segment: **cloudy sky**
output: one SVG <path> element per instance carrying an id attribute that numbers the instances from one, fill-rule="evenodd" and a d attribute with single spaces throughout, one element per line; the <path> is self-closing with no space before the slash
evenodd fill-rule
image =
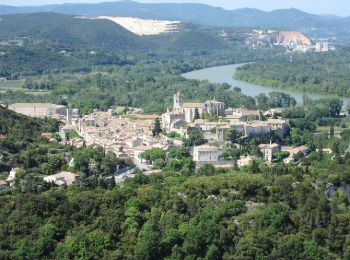
<path id="1" fill-rule="evenodd" d="M 247 7 L 256 8 L 264 10 L 269 10 L 294 7 L 309 12 L 321 14 L 335 14 L 345 16 L 350 16 L 350 0 L 188 0 L 190 1 L 184 0 L 138 0 L 139 2 L 152 3 L 181 2 L 196 2 L 208 4 L 215 6 L 220 6 L 226 9 L 233 9 Z M 15 5 L 39 5 L 57 3 L 95 3 L 109 0 L 0 0 L 0 4 Z"/>

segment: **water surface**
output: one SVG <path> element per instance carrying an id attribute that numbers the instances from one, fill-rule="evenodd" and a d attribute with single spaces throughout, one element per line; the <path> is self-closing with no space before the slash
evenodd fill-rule
<path id="1" fill-rule="evenodd" d="M 188 79 L 203 80 L 207 80 L 213 83 L 227 83 L 234 87 L 239 87 L 243 93 L 249 96 L 255 97 L 261 93 L 268 94 L 273 91 L 278 91 L 282 92 L 287 93 L 293 96 L 300 105 L 303 99 L 304 94 L 313 99 L 319 99 L 323 98 L 336 97 L 329 95 L 322 95 L 311 93 L 304 93 L 296 91 L 278 89 L 264 86 L 256 85 L 241 81 L 233 79 L 233 76 L 237 68 L 247 64 L 245 63 L 242 64 L 236 64 L 220 66 L 203 69 L 194 71 L 187 73 L 182 74 L 182 76 Z M 344 104 L 350 104 L 350 98 L 341 98 L 344 102 Z"/>

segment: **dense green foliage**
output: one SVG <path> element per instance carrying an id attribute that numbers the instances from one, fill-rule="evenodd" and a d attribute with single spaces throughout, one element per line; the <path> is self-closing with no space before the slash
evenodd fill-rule
<path id="1" fill-rule="evenodd" d="M 258 165 L 258 174 L 230 172 L 222 173 L 207 165 L 197 171 L 200 176 L 182 176 L 172 171 L 166 171 L 161 174 L 148 177 L 138 174 L 134 178 L 117 187 L 107 186 L 101 181 L 95 182 L 91 181 L 64 189 L 51 188 L 45 191 L 8 193 L 0 196 L 0 252 L 1 258 L 33 259 L 38 258 L 75 258 L 160 259 L 165 258 L 182 259 L 186 258 L 233 259 L 281 258 L 296 259 L 333 259 L 346 257 L 350 245 L 345 242 L 349 233 L 349 215 L 348 200 L 341 194 L 334 195 L 332 201 L 327 200 L 322 190 L 328 178 L 343 180 L 347 182 L 349 178 L 347 171 L 339 172 L 340 167 L 350 169 L 345 165 L 338 165 L 328 159 L 324 159 L 307 170 L 293 166 L 276 166 Z"/>
<path id="2" fill-rule="evenodd" d="M 341 96 L 350 96 L 350 80 L 348 72 L 350 68 L 348 61 L 350 57 L 350 51 L 344 48 L 337 51 L 324 53 L 293 54 L 293 61 L 290 63 L 290 55 L 276 57 L 267 61 L 248 64 L 238 69 L 235 78 L 241 80 L 247 81 L 256 84 L 282 89 L 294 89 L 306 93 L 314 93 L 333 94 Z"/>
<path id="3" fill-rule="evenodd" d="M 101 72 L 97 72 L 81 75 L 52 75 L 52 80 L 49 82 L 57 82 L 57 85 L 52 85 L 51 94 L 39 96 L 33 96 L 26 94 L 11 92 L 0 94 L 0 99 L 5 103 L 12 103 L 20 100 L 45 101 L 57 103 L 67 102 L 72 107 L 79 108 L 80 112 L 84 114 L 89 113 L 95 108 L 105 110 L 114 105 L 133 107 L 142 107 L 148 112 L 161 112 L 166 111 L 166 108 L 172 105 L 172 97 L 177 91 L 181 91 L 187 100 L 191 100 L 204 101 L 214 96 L 223 101 L 229 106 L 240 107 L 238 106 L 254 107 L 255 102 L 254 98 L 249 97 L 239 92 L 233 91 L 228 84 L 219 85 L 206 82 L 201 82 L 193 80 L 187 80 L 171 73 L 172 68 L 172 64 L 160 66 L 159 64 L 150 64 L 138 63 L 140 64 L 106 68 Z M 65 100 L 61 99 L 65 96 Z"/>

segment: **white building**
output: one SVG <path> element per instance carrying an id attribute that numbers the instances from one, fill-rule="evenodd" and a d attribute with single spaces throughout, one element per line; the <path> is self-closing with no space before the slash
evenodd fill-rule
<path id="1" fill-rule="evenodd" d="M 56 115 L 67 116 L 68 112 L 68 108 L 66 106 L 53 104 L 49 103 L 17 103 L 13 104 L 10 104 L 8 108 L 18 113 L 33 117 L 41 117 L 52 116 Z"/>
<path id="2" fill-rule="evenodd" d="M 215 162 L 219 161 L 219 157 L 222 153 L 219 148 L 213 146 L 207 145 L 204 145 L 200 146 L 195 146 L 193 152 L 193 160 L 196 162 Z"/>
<path id="3" fill-rule="evenodd" d="M 274 143 L 275 144 L 269 143 L 271 144 L 263 144 L 259 145 L 260 150 L 262 153 L 265 160 L 269 162 L 272 162 L 273 158 L 273 154 L 280 151 L 280 149 L 279 145 Z"/>
<path id="4" fill-rule="evenodd" d="M 75 173 L 69 172 L 64 171 L 53 175 L 47 176 L 44 179 L 44 181 L 50 183 L 54 183 L 59 186 L 67 185 L 67 186 L 71 185 L 75 183 L 79 180 L 80 175 Z"/>

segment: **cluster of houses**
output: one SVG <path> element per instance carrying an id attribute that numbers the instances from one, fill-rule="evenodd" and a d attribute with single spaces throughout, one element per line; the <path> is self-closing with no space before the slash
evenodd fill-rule
<path id="1" fill-rule="evenodd" d="M 88 146 L 94 146 L 99 145 L 107 152 L 113 152 L 120 158 L 129 158 L 133 159 L 134 163 L 141 168 L 144 166 L 139 156 L 142 152 L 152 148 L 160 148 L 164 150 L 168 150 L 172 144 L 170 139 L 163 135 L 154 137 L 152 131 L 155 119 L 159 116 L 155 115 L 135 116 L 140 119 L 116 116 L 113 115 L 112 110 L 107 112 L 96 111 L 91 114 L 72 120 L 72 124 L 62 128 L 60 132 L 65 133 L 63 132 L 74 130 L 80 135 L 80 138 L 69 140 L 69 144 L 79 147 L 84 144 Z"/>
<path id="2" fill-rule="evenodd" d="M 169 111 L 162 115 L 162 125 L 164 130 L 168 132 L 175 132 L 182 136 L 186 136 L 189 127 L 201 130 L 209 143 L 214 143 L 217 145 L 205 145 L 193 148 L 193 159 L 197 162 L 208 162 L 222 164 L 219 159 L 222 151 L 217 144 L 223 144 L 228 140 L 228 136 L 230 132 L 234 131 L 237 137 L 242 140 L 257 137 L 262 137 L 270 141 L 271 133 L 283 140 L 289 131 L 290 127 L 287 121 L 280 118 L 269 118 L 266 120 L 262 120 L 262 116 L 271 116 L 282 111 L 278 110 L 270 110 L 263 113 L 258 110 L 251 110 L 244 108 L 231 108 L 225 109 L 224 103 L 213 100 L 209 100 L 203 103 L 184 103 L 182 95 L 178 91 L 173 98 L 173 111 Z M 273 154 L 283 149 L 277 144 L 263 144 L 259 147 L 266 161 L 272 162 Z M 208 120 L 196 118 L 196 114 L 202 114 L 206 113 L 212 116 L 217 116 L 218 120 L 214 122 Z M 243 157 L 241 165 L 245 162 L 249 162 L 249 158 Z"/>
<path id="3" fill-rule="evenodd" d="M 173 96 L 173 111 L 168 111 L 161 116 L 162 130 L 167 133 L 175 132 L 182 137 L 188 137 L 188 129 L 200 129 L 209 144 L 193 147 L 191 151 L 194 160 L 198 166 L 208 162 L 220 167 L 232 167 L 232 162 L 226 162 L 221 160 L 223 148 L 228 141 L 230 133 L 234 132 L 238 140 L 249 140 L 249 138 L 260 137 L 265 140 L 265 144 L 261 144 L 259 148 L 264 159 L 268 162 L 273 162 L 274 155 L 279 152 L 288 152 L 289 156 L 283 159 L 287 163 L 291 162 L 296 154 L 300 153 L 306 155 L 310 152 L 305 146 L 295 148 L 291 147 L 282 147 L 278 144 L 269 142 L 272 134 L 282 140 L 289 131 L 290 127 L 287 121 L 281 118 L 271 117 L 275 114 L 282 111 L 272 109 L 263 113 L 258 110 L 251 110 L 244 108 L 226 108 L 224 103 L 212 99 L 202 103 L 185 103 L 180 91 Z M 140 154 L 152 148 L 159 148 L 166 151 L 171 147 L 183 145 L 181 138 L 171 138 L 166 135 L 154 136 L 152 131 L 157 115 L 134 115 L 130 117 L 115 116 L 112 109 L 105 112 L 97 111 L 81 117 L 77 116 L 77 111 L 73 111 L 64 106 L 42 103 L 19 103 L 8 106 L 14 111 L 31 116 L 52 116 L 66 122 L 65 126 L 61 127 L 60 134 L 65 144 L 80 147 L 84 145 L 91 146 L 101 146 L 107 152 L 113 152 L 120 158 L 131 158 L 136 166 L 147 171 L 152 170 L 152 166 L 146 164 L 140 158 Z M 60 186 L 73 184 L 79 180 L 79 174 L 68 172 L 62 172 L 45 177 L 44 181 Z M 16 172 L 12 170 L 7 181 L 0 181 L 0 189 L 7 186 L 14 180 Z M 253 157 L 245 156 L 236 161 L 239 167 L 249 164 Z M 215 117 L 214 122 L 199 117 L 204 114 Z M 75 131 L 79 135 L 67 140 L 67 134 L 71 131 Z M 268 120 L 263 120 L 264 116 L 268 116 Z M 47 137 L 52 139 L 51 135 Z"/>
<path id="4" fill-rule="evenodd" d="M 273 132 L 277 135 L 283 138 L 289 129 L 289 125 L 284 119 L 269 119 L 266 121 L 261 121 L 262 113 L 258 110 L 251 110 L 243 108 L 233 109 L 225 109 L 224 103 L 213 100 L 209 100 L 203 103 L 184 103 L 182 95 L 179 92 L 174 95 L 174 103 L 172 112 L 168 112 L 162 115 L 162 119 L 163 129 L 168 132 L 175 132 L 181 135 L 186 135 L 188 127 L 193 127 L 201 130 L 206 133 L 206 132 L 215 133 L 215 137 L 217 141 L 225 141 L 227 138 L 227 134 L 230 130 L 234 130 L 239 135 L 245 137 L 252 137 L 264 135 L 269 135 Z M 195 117 L 196 112 L 200 115 L 206 113 L 212 116 L 217 116 L 222 119 L 217 122 L 211 122 L 208 120 L 199 119 Z"/>

